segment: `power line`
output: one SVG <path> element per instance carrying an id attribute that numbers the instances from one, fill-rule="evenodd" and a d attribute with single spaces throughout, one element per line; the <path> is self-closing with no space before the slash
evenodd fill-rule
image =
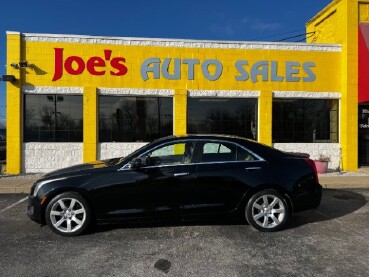
<path id="1" fill-rule="evenodd" d="M 280 36 L 289 34 L 301 31 L 303 31 L 306 29 L 301 28 L 299 29 L 298 29 L 291 31 L 280 33 L 272 35 L 260 37 L 252 39 L 253 40 L 268 38 L 270 38 Z"/>
<path id="2" fill-rule="evenodd" d="M 304 36 L 304 38 L 298 41 L 302 41 L 306 39 L 306 35 L 310 35 L 309 37 L 313 36 L 315 34 L 315 30 L 314 32 L 309 32 L 301 34 L 300 34 L 293 36 L 288 37 L 275 41 L 276 42 L 280 42 L 290 40 L 288 39 L 298 38 L 302 36 Z M 297 41 L 296 41 L 294 42 L 299 42 Z"/>

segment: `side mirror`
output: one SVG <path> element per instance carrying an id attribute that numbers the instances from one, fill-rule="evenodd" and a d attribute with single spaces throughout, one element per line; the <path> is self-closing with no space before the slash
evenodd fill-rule
<path id="1" fill-rule="evenodd" d="M 137 169 L 141 167 L 142 165 L 142 159 L 137 157 L 137 158 L 132 159 L 132 161 L 130 163 L 130 168 L 133 169 Z"/>

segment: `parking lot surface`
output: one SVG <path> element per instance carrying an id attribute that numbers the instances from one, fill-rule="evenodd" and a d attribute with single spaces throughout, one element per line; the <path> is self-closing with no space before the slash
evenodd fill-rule
<path id="1" fill-rule="evenodd" d="M 87 235 L 72 238 L 58 237 L 46 226 L 41 227 L 27 218 L 25 194 L 0 194 L 0 276 L 7 276 L 233 276 L 368 276 L 369 268 L 369 189 L 344 190 L 328 189 L 323 192 L 322 204 L 319 209 L 294 215 L 288 228 L 276 233 L 261 233 L 256 231 L 242 220 L 227 221 L 222 219 L 186 222 L 145 223 L 114 226 L 99 226 Z"/>

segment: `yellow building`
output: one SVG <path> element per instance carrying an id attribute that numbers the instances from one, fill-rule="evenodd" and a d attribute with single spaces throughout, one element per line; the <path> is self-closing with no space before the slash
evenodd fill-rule
<path id="1" fill-rule="evenodd" d="M 221 133 L 238 135 L 250 138 L 286 151 L 308 152 L 314 160 L 322 156 L 330 156 L 330 169 L 358 170 L 358 59 L 359 52 L 358 37 L 359 23 L 369 19 L 369 11 L 364 1 L 341 0 L 333 2 L 307 24 L 307 31 L 314 34 L 307 43 L 239 42 L 127 38 L 7 32 L 7 74 L 15 77 L 14 82 L 7 82 L 7 173 L 16 174 L 22 172 L 44 172 L 79 163 L 119 156 L 124 156 L 146 143 L 162 136 L 192 133 Z M 369 154 L 360 159 L 363 165 L 369 160 Z M 359 11 L 359 17 L 351 16 Z"/>

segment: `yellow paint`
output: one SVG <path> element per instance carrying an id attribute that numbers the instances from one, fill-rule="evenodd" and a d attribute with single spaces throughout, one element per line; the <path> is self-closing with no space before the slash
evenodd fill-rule
<path id="1" fill-rule="evenodd" d="M 179 155 L 183 155 L 185 151 L 185 144 L 183 143 L 177 143 L 179 144 L 175 144 L 174 147 L 174 153 L 172 154 Z"/>
<path id="2" fill-rule="evenodd" d="M 97 152 L 98 134 L 97 130 L 98 126 L 98 118 L 97 120 L 98 113 L 97 108 L 98 98 L 96 88 L 92 87 L 85 87 L 83 93 L 83 162 L 89 162 L 97 160 Z"/>
<path id="3" fill-rule="evenodd" d="M 168 47 L 141 46 L 71 43 L 27 42 L 27 60 L 39 68 L 27 75 L 27 82 L 41 86 L 66 86 L 83 87 L 87 85 L 95 87 L 127 88 L 135 88 L 160 89 L 165 88 L 195 90 L 263 90 L 277 87 L 281 91 L 336 91 L 340 89 L 338 82 L 340 78 L 339 72 L 332 72 L 332 69 L 339 68 L 340 52 L 334 52 L 277 50 L 233 49 L 213 49 Z M 285 61 L 296 61 L 301 64 L 310 61 L 316 62 L 316 66 L 313 70 L 317 79 L 313 82 L 271 82 L 262 82 L 260 77 L 256 84 L 250 80 L 238 82 L 235 78 L 240 75 L 235 65 L 236 60 L 247 60 L 250 66 L 244 66 L 250 71 L 251 65 L 258 61 L 278 61 L 278 75 L 285 76 Z M 223 71 L 221 77 L 215 81 L 209 81 L 203 76 L 200 64 L 195 66 L 195 80 L 188 80 L 187 65 L 181 64 L 181 80 L 167 80 L 161 74 L 160 79 L 153 79 L 153 73 L 148 73 L 149 79 L 145 82 L 141 76 L 141 65 L 146 59 L 154 57 L 162 60 L 166 58 L 199 59 L 201 64 L 205 59 L 215 59 L 223 63 Z M 104 76 L 93 76 L 85 69 L 81 75 L 70 75 L 65 70 L 61 79 L 53 82 L 54 70 L 54 48 L 64 48 L 64 61 L 70 56 L 80 56 L 85 62 L 93 56 L 104 58 L 104 50 L 112 50 L 111 59 L 117 57 L 125 57 L 128 70 L 125 76 L 111 76 L 109 71 L 114 70 L 111 66 L 110 62 L 106 62 L 106 68 L 98 68 L 106 71 Z M 168 71 L 172 73 L 174 68 L 173 59 Z M 302 68 L 298 76 L 304 77 Z M 210 65 L 209 69 L 212 73 L 214 68 Z M 42 71 L 47 74 L 37 74 Z"/>
<path id="4" fill-rule="evenodd" d="M 358 36 L 359 8 L 357 0 L 335 0 L 310 21 L 307 24 L 307 32 L 315 32 L 314 36 L 308 39 L 309 42 L 324 43 L 337 43 L 342 44 L 342 52 L 340 70 L 341 68 L 340 89 L 342 94 L 340 106 L 340 141 L 342 149 L 342 169 L 354 171 L 358 170 L 358 75 Z M 360 18 L 364 18 L 366 11 L 366 7 L 362 8 L 360 14 Z"/>
<path id="5" fill-rule="evenodd" d="M 11 83 L 7 82 L 7 103 L 6 116 L 7 120 L 6 145 L 7 150 L 6 157 L 7 162 L 6 173 L 9 174 L 17 174 L 21 173 L 22 155 L 22 132 L 21 128 L 22 124 L 22 110 L 21 106 L 22 100 L 21 85 L 21 81 L 24 77 L 24 69 L 20 70 L 16 70 L 10 66 L 7 66 L 7 74 L 12 75 L 17 79 L 15 83 Z M 22 57 L 21 38 L 20 34 L 7 34 L 7 65 L 19 62 Z"/>
<path id="6" fill-rule="evenodd" d="M 178 90 L 180 89 L 176 90 L 175 89 L 173 103 L 174 107 L 173 114 L 173 133 L 174 135 L 179 136 L 187 134 L 187 90 Z"/>
<path id="7" fill-rule="evenodd" d="M 307 41 L 318 43 L 341 43 L 344 51 L 340 52 L 246 49 L 227 49 L 139 46 L 111 44 L 103 44 L 40 42 L 27 42 L 27 49 L 21 41 L 20 35 L 8 34 L 7 49 L 7 65 L 22 60 L 27 60 L 34 65 L 34 70 L 29 70 L 20 77 L 20 70 L 15 70 L 8 66 L 8 74 L 14 75 L 25 84 L 38 86 L 77 87 L 84 87 L 83 101 L 84 105 L 83 116 L 83 161 L 88 162 L 97 160 L 98 131 L 97 94 L 96 90 L 100 87 L 150 89 L 174 89 L 173 114 L 173 134 L 178 136 L 187 134 L 187 90 L 240 90 L 245 91 L 249 90 L 260 91 L 258 122 L 258 141 L 272 145 L 272 91 L 342 92 L 342 98 L 340 102 L 340 142 L 342 146 L 342 165 L 344 170 L 357 170 L 357 157 L 357 62 L 357 24 L 359 19 L 365 21 L 369 20 L 369 1 L 361 1 L 360 10 L 357 0 L 335 0 L 310 21 L 307 25 L 307 31 L 316 33 Z M 258 61 L 278 62 L 278 75 L 285 76 L 285 61 L 296 61 L 301 64 L 312 61 L 317 65 L 313 68 L 316 77 L 315 82 L 274 82 L 270 81 L 270 63 L 269 67 L 269 81 L 263 82 L 260 77 L 254 84 L 250 79 L 246 81 L 237 81 L 235 77 L 240 75 L 235 66 L 236 60 L 247 60 L 249 64 L 246 68 L 249 73 L 251 65 Z M 181 80 L 167 80 L 161 75 L 160 79 L 153 79 L 153 74 L 148 72 L 149 80 L 143 81 L 141 74 L 141 65 L 147 58 L 161 58 L 199 59 L 200 63 L 207 59 L 215 59 L 221 62 L 223 66 L 222 74 L 218 80 L 210 81 L 205 78 L 199 65 L 195 65 L 195 80 L 188 80 L 188 65 L 181 64 Z M 64 70 L 63 78 L 52 82 L 55 68 L 54 48 L 63 48 L 64 62 L 68 56 L 80 56 L 85 62 L 92 57 L 100 57 L 104 59 L 104 50 L 112 50 L 111 60 L 116 57 L 124 57 L 128 72 L 123 76 L 111 76 L 109 72 L 114 70 L 108 61 L 101 70 L 105 70 L 105 76 L 93 76 L 85 69 L 81 75 L 70 75 Z M 7 83 L 7 113 L 8 173 L 16 174 L 21 172 L 22 116 L 20 81 L 14 84 Z M 174 66 L 170 63 L 169 72 L 173 72 Z M 214 72 L 214 67 L 209 66 L 210 72 Z M 303 72 L 298 75 L 303 78 Z"/>
<path id="8" fill-rule="evenodd" d="M 258 106 L 258 141 L 267 145 L 271 146 L 272 144 L 272 95 L 273 97 L 272 91 L 264 90 L 260 92 L 260 94 Z"/>
<path id="9" fill-rule="evenodd" d="M 360 1 L 359 4 L 359 22 L 363 22 L 368 23 L 369 21 L 369 1 Z"/>

